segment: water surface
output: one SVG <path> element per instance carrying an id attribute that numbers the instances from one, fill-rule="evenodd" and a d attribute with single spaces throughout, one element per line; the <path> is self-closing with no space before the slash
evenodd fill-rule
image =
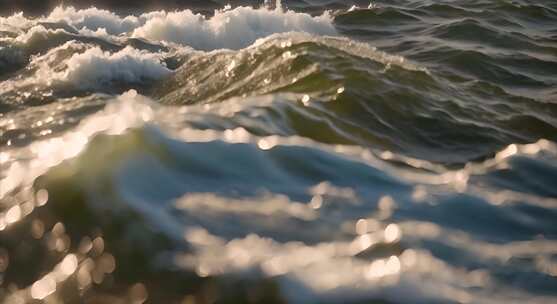
<path id="1" fill-rule="evenodd" d="M 551 303 L 557 300 L 557 5 L 552 1 L 425 1 L 407 0 L 364 2 L 305 0 L 280 2 L 272 8 L 255 1 L 182 5 L 154 11 L 149 7 L 76 8 L 62 5 L 34 18 L 28 12 L 0 17 L 0 302 L 31 303 L 42 300 L 69 303 Z"/>

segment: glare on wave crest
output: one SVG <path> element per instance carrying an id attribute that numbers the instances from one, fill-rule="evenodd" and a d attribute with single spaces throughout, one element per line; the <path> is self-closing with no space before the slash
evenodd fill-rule
<path id="1" fill-rule="evenodd" d="M 248 276 L 262 276 L 275 278 L 280 284 L 286 297 L 294 303 L 366 299 L 380 297 L 395 301 L 411 301 L 417 297 L 422 304 L 437 300 L 456 299 L 466 303 L 471 300 L 488 301 L 491 296 L 471 292 L 468 288 L 476 286 L 491 286 L 492 278 L 484 271 L 470 272 L 447 264 L 426 251 L 408 249 L 369 261 L 360 257 L 374 248 L 383 246 L 398 248 L 403 240 L 419 237 L 448 241 L 460 246 L 467 246 L 480 257 L 503 259 L 503 253 L 530 254 L 528 243 L 503 246 L 485 244 L 453 234 L 442 235 L 440 228 L 430 224 L 401 222 L 393 223 L 391 217 L 398 204 L 395 198 L 386 195 L 379 199 L 377 214 L 343 222 L 349 238 L 310 244 L 299 242 L 281 242 L 255 233 L 228 240 L 201 227 L 189 226 L 184 230 L 183 239 L 193 246 L 194 252 L 175 252 L 175 263 L 186 269 L 192 269 L 201 277 L 225 274 Z M 174 122 L 179 124 L 180 111 L 155 107 L 152 102 L 133 91 L 129 91 L 107 105 L 106 109 L 83 121 L 80 126 L 64 135 L 35 143 L 26 149 L 3 152 L 2 158 L 12 163 L 8 175 L 1 180 L 2 198 L 21 185 L 25 188 L 38 176 L 64 161 L 79 155 L 96 134 L 124 134 L 129 128 L 140 127 L 149 122 Z M 319 222 L 334 218 L 335 204 L 359 204 L 358 194 L 350 188 L 340 188 L 324 182 L 308 190 L 312 197 L 310 203 L 296 202 L 283 195 L 267 194 L 252 199 L 235 199 L 207 193 L 188 193 L 174 201 L 175 211 L 196 218 L 241 218 L 247 215 L 255 222 L 270 224 L 266 219 L 290 221 Z M 170 130 L 165 134 L 185 143 L 220 141 L 231 143 L 242 143 L 266 153 L 279 147 L 298 146 L 340 153 L 347 158 L 351 157 L 371 167 L 381 167 L 387 172 L 396 172 L 380 158 L 360 147 L 331 146 L 296 137 L 260 137 L 252 135 L 243 128 L 223 131 L 204 131 L 184 129 Z M 49 273 L 39 279 L 27 289 L 11 296 L 27 292 L 32 298 L 42 299 L 55 292 L 59 285 L 76 271 L 81 284 L 92 284 L 92 271 L 87 258 L 70 253 Z M 556 150 L 554 146 L 545 141 L 529 145 L 512 145 L 501 151 L 493 160 L 500 162 L 520 153 L 528 154 Z M 0 218 L 0 230 L 7 229 L 30 214 L 29 207 L 23 205 L 12 208 Z M 444 175 L 424 174 L 414 180 L 423 183 L 442 181 L 449 184 L 454 181 Z M 40 189 L 32 200 L 34 207 L 42 206 L 48 202 L 48 193 Z M 535 250 L 545 249 L 548 254 L 554 253 L 553 243 L 540 241 L 534 244 Z M 554 273 L 551 261 L 541 259 L 537 265 L 543 272 Z M 402 169 L 397 178 L 413 180 L 412 174 L 405 174 Z M 216 107 L 233 108 L 236 101 L 232 100 Z M 201 106 L 193 106 L 188 111 L 208 110 Z M 115 262 L 112 258 L 107 269 L 113 271 Z M 249 101 L 235 107 L 250 106 Z M 408 165 L 417 163 L 407 158 Z M 216 226 L 219 220 L 208 222 Z M 390 158 L 398 157 L 391 152 Z"/>
<path id="2" fill-rule="evenodd" d="M 0 159 L 11 165 L 1 180 L 0 197 L 3 197 L 18 187 L 31 182 L 49 168 L 77 155 L 84 149 L 91 137 L 100 132 L 111 134 L 120 134 L 129 128 L 140 126 L 148 121 L 152 121 L 155 113 L 161 117 L 163 121 L 180 121 L 179 115 L 193 115 L 198 111 L 215 111 L 214 107 L 222 108 L 223 112 L 238 111 L 243 107 L 251 107 L 255 101 L 259 104 L 277 102 L 271 98 L 241 100 L 237 98 L 209 107 L 203 105 L 183 107 L 177 111 L 165 112 L 156 112 L 154 105 L 149 99 L 138 94 L 134 89 L 116 98 L 115 102 L 109 103 L 103 111 L 83 121 L 77 129 L 60 137 L 56 137 L 34 143 L 30 146 L 19 151 L 5 152 L 0 153 Z M 332 146 L 321 144 L 305 138 L 294 136 L 288 137 L 270 136 L 261 138 L 253 135 L 242 128 L 221 132 L 212 130 L 198 130 L 186 128 L 171 131 L 172 134 L 186 141 L 203 142 L 221 140 L 233 143 L 250 143 L 266 151 L 278 145 L 308 145 L 354 157 L 374 167 L 378 166 L 385 170 L 396 172 L 395 176 L 404 177 L 413 181 L 420 181 L 432 184 L 444 184 L 451 185 L 476 174 L 484 174 L 487 170 L 496 169 L 512 156 L 519 155 L 530 155 L 544 152 L 553 154 L 557 152 L 555 144 L 543 139 L 535 143 L 523 145 L 512 144 L 496 154 L 494 158 L 478 163 L 470 163 L 464 169 L 450 170 L 430 163 L 424 160 L 415 159 L 387 151 L 380 153 L 372 153 L 368 150 L 360 147 L 336 145 Z M 413 172 L 387 166 L 383 162 L 395 160 L 416 168 L 424 168 L 434 174 Z M 17 161 L 21 158 L 30 159 L 29 163 Z M 168 115 L 175 116 L 171 120 Z"/>
<path id="3" fill-rule="evenodd" d="M 497 192 L 472 182 L 473 177 L 510 167 L 513 159 L 546 153 L 556 156 L 556 144 L 543 139 L 531 144 L 510 144 L 485 161 L 471 162 L 461 169 L 449 169 L 440 164 L 404 156 L 390 151 L 376 151 L 369 148 L 318 143 L 298 136 L 257 136 L 244 127 L 202 130 L 184 127 L 182 117 L 197 114 L 215 114 L 227 117 L 250 107 L 300 102 L 309 109 L 314 102 L 309 94 L 273 95 L 227 100 L 219 104 L 163 109 L 132 90 L 111 100 L 103 111 L 93 115 L 67 133 L 36 142 L 27 147 L 9 149 L 0 153 L 0 162 L 8 164 L 7 173 L 0 178 L 0 199 L 8 198 L 17 204 L 0 214 L 0 231 L 11 228 L 31 214 L 32 210 L 48 203 L 48 190 L 31 190 L 32 181 L 53 167 L 80 156 L 98 134 L 112 134 L 125 138 L 132 128 L 155 130 L 152 135 L 160 145 L 176 146 L 177 150 L 196 143 L 222 142 L 232 156 L 236 145 L 269 161 L 281 152 L 304 148 L 344 162 L 354 161 L 369 172 L 376 168 L 405 189 L 395 195 L 383 195 L 376 200 L 377 210 L 370 214 L 343 212 L 362 205 L 362 199 L 356 190 L 323 182 L 304 189 L 311 198 L 306 201 L 273 192 L 258 193 L 255 197 L 232 197 L 215 193 L 189 191 L 171 201 L 170 212 L 206 223 L 179 222 L 174 227 L 164 208 L 146 212 L 151 220 L 175 229 L 193 251 L 174 251 L 174 266 L 193 271 L 200 277 L 216 276 L 265 277 L 278 281 L 284 296 L 293 303 L 354 301 L 378 298 L 396 302 L 508 303 L 512 301 L 547 304 L 550 300 L 499 285 L 496 269 L 504 268 L 515 258 L 534 261 L 532 271 L 551 276 L 557 276 L 555 241 L 541 239 L 503 244 L 479 240 L 476 234 L 424 221 L 401 220 L 393 216 L 414 203 L 425 210 L 438 202 L 433 197 L 442 191 L 476 197 L 497 207 L 521 198 L 526 204 L 554 208 L 556 200 L 508 191 Z M 82 34 L 112 39 L 118 35 L 184 44 L 198 49 L 243 48 L 256 41 L 247 51 L 263 47 L 268 40 L 289 49 L 293 43 L 312 41 L 383 63 L 386 71 L 392 64 L 413 70 L 428 71 L 407 62 L 403 57 L 386 54 L 366 45 L 341 38 L 312 37 L 325 28 L 312 17 L 283 18 L 288 14 L 277 1 L 278 10 L 226 9 L 217 13 L 221 19 L 200 17 L 188 11 L 170 13 L 160 12 L 122 18 L 108 11 L 71 9 L 68 17 L 63 8 L 47 18 L 69 18 L 65 21 L 77 27 Z M 89 45 L 80 45 L 75 53 L 63 60 L 64 68 L 53 73 L 57 81 L 85 88 L 121 81 L 131 83 L 160 79 L 172 73 L 163 62 L 164 54 L 138 50 L 128 47 L 110 53 Z M 17 303 L 30 299 L 43 300 L 55 293 L 69 277 L 75 278 L 80 289 L 101 282 L 104 274 L 114 272 L 116 260 L 109 253 L 94 261 L 86 255 L 89 251 L 104 251 L 103 238 L 85 239 L 76 252 L 67 254 L 48 272 L 26 288 L 14 292 L 8 300 Z M 441 244 L 469 254 L 481 266 L 471 269 L 448 263 L 429 250 L 409 249 L 424 240 Z M 290 224 L 299 222 L 324 229 L 306 229 L 311 233 L 328 235 L 323 241 L 309 242 L 273 238 L 244 227 L 269 228 L 277 233 L 286 232 Z M 33 63 L 42 68 L 36 76 L 39 81 L 51 81 L 53 53 L 35 58 Z M 65 253 L 69 246 L 62 224 L 58 222 L 49 234 L 57 236 L 50 249 Z M 52 32 L 43 27 L 27 25 L 30 29 L 16 38 L 21 44 Z M 217 226 L 240 220 L 235 228 L 242 236 L 227 237 L 214 232 Z M 132 302 L 144 302 L 148 295 L 145 285 L 138 283 L 130 288 Z M 150 170 L 149 178 L 159 178 L 157 167 L 142 163 L 140 158 L 138 168 Z M 182 23 L 203 33 L 203 37 L 194 37 L 178 28 Z M 516 218 L 517 223 L 532 223 L 531 219 L 511 210 L 503 210 Z M 257 23 L 275 17 L 285 22 L 268 27 Z M 288 30 L 290 26 L 310 34 L 268 34 Z M 39 240 L 46 232 L 38 223 L 31 232 Z M 24 17 L 15 15 L 4 24 L 25 23 Z M 373 256 L 375 248 L 387 248 L 387 255 Z M 225 68 L 232 75 L 238 64 L 233 60 Z M 282 58 L 286 61 L 296 57 L 296 53 L 285 51 Z M 108 172 L 110 176 L 121 174 L 124 168 Z M 326 234 L 331 225 L 340 235 Z M 131 208 L 144 202 L 135 197 Z M 236 37 L 235 41 L 226 41 L 221 35 Z M 240 30 L 250 32 L 238 40 Z M 338 94 L 344 94 L 345 88 L 334 88 Z M 64 47 L 75 47 L 79 43 L 69 42 Z M 176 168 L 166 168 L 171 177 Z M 296 236 L 307 233 L 300 228 Z M 367 174 L 363 182 L 370 185 Z M 0 250 L 0 267 L 4 258 Z M 159 127 L 144 127 L 152 123 Z"/>
<path id="4" fill-rule="evenodd" d="M 105 110 L 83 121 L 78 129 L 60 136 L 36 142 L 20 151 L 2 152 L 2 157 L 11 163 L 6 175 L 0 180 L 0 199 L 19 187 L 28 187 L 39 176 L 47 171 L 51 167 L 59 164 L 63 161 L 77 156 L 86 146 L 89 141 L 96 133 L 103 132 L 110 134 L 120 134 L 129 128 L 141 125 L 152 118 L 152 110 L 148 105 L 148 99 L 139 95 L 133 90 L 120 95 L 115 103 L 107 105 Z M 23 161 L 24 157 L 30 161 Z"/>

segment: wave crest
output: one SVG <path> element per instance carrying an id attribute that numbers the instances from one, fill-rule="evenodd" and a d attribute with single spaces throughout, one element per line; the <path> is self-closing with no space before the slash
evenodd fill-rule
<path id="1" fill-rule="evenodd" d="M 212 17 L 206 17 L 187 9 L 173 12 L 155 11 L 138 15 L 120 16 L 112 12 L 92 7 L 87 9 L 80 10 L 73 7 L 60 7 L 55 8 L 48 16 L 34 20 L 26 18 L 20 14 L 0 19 L 0 29 L 5 28 L 12 31 L 26 32 L 32 27 L 42 22 L 67 24 L 79 31 L 88 33 L 95 32 L 116 36 L 121 35 L 147 39 L 159 42 L 165 41 L 189 46 L 201 50 L 228 49 L 240 49 L 248 46 L 258 39 L 274 34 L 294 31 L 320 35 L 333 35 L 337 34 L 333 24 L 333 18 L 326 12 L 320 16 L 313 16 L 288 10 L 263 8 L 241 7 L 224 10 L 217 10 Z"/>
<path id="2" fill-rule="evenodd" d="M 139 83 L 148 80 L 159 79 L 172 73 L 162 61 L 162 55 L 138 50 L 128 46 L 122 50 L 114 53 L 106 52 L 102 51 L 99 47 L 89 49 L 83 53 L 72 56 L 66 63 L 68 68 L 64 73 L 59 76 L 62 81 L 71 82 L 82 88 L 88 88 L 101 86 L 114 81 L 122 81 L 128 83 Z"/>
<path id="3" fill-rule="evenodd" d="M 32 93 L 27 93 L 27 89 L 31 88 L 33 92 L 45 95 L 52 96 L 53 91 L 62 92 L 68 89 L 81 90 L 97 89 L 103 91 L 110 91 L 113 87 L 123 84 L 144 84 L 170 75 L 172 71 L 165 65 L 163 53 L 136 49 L 130 46 L 114 51 L 105 51 L 100 47 L 71 40 L 62 45 L 51 50 L 43 56 L 34 57 L 26 70 L 16 78 L 3 81 L 0 92 L 6 100 L 14 99 L 21 100 L 22 96 L 31 97 Z"/>
<path id="4" fill-rule="evenodd" d="M 332 19 L 326 14 L 319 17 L 313 17 L 307 14 L 279 10 L 255 9 L 248 7 L 240 7 L 233 10 L 218 12 L 212 17 L 208 19 L 199 14 L 195 14 L 189 10 L 169 13 L 164 12 L 155 14 L 141 27 L 134 30 L 132 36 L 158 41 L 168 41 L 190 46 L 196 49 L 206 50 L 221 49 L 240 49 L 248 46 L 258 39 L 272 34 L 295 31 L 324 35 L 332 35 L 336 33 L 332 23 Z"/>

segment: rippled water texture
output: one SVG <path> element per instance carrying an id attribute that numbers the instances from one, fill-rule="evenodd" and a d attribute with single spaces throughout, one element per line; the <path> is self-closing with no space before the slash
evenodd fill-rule
<path id="1" fill-rule="evenodd" d="M 404 0 L 368 2 L 303 0 L 269 4 L 245 1 L 228 6 L 215 2 L 159 11 L 58 7 L 36 18 L 24 13 L 0 16 L 0 303 L 10 303 L 239 303 L 557 303 L 557 4 L 553 1 L 428 1 Z"/>

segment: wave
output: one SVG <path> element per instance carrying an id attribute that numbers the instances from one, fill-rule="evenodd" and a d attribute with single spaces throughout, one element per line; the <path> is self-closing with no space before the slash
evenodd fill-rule
<path id="1" fill-rule="evenodd" d="M 150 80 L 163 78 L 173 73 L 163 64 L 161 55 L 138 50 L 131 47 L 127 47 L 115 53 L 104 52 L 98 47 L 88 49 L 83 53 L 74 55 L 65 62 L 67 66 L 67 70 L 55 77 L 64 82 L 71 82 L 80 88 L 103 87 L 107 84 L 115 81 L 129 83 L 141 83 Z"/>
<path id="2" fill-rule="evenodd" d="M 234 96 L 244 96 L 241 100 L 223 105 L 214 105 L 213 109 L 218 112 L 227 107 L 238 110 L 227 114 L 225 122 L 202 121 L 192 117 L 192 124 L 198 127 L 216 124 L 221 128 L 245 127 L 259 134 L 281 134 L 300 135 L 328 143 L 352 144 L 390 149 L 420 158 L 456 164 L 489 156 L 498 149 L 511 143 L 536 141 L 541 137 L 552 139 L 556 121 L 546 114 L 556 110 L 553 105 L 524 97 L 516 96 L 486 82 L 472 82 L 469 86 L 453 87 L 438 76 L 402 57 L 390 55 L 365 45 L 338 38 L 320 38 L 299 34 L 274 35 L 253 46 L 237 52 L 217 52 L 189 56 L 172 77 L 154 86 L 153 96 L 165 104 L 209 104 L 222 102 Z M 273 99 L 272 105 L 252 103 L 244 97 L 278 93 L 293 94 Z M 489 101 L 494 94 L 514 100 L 513 105 L 506 107 L 501 103 Z M 431 155 L 444 155 L 433 151 L 449 149 L 454 153 L 442 159 L 432 159 Z M 272 121 L 272 127 L 262 127 L 260 121 Z M 482 66 L 465 68 L 486 69 L 491 65 Z M 427 94 L 421 93 L 426 86 Z"/>
<path id="3" fill-rule="evenodd" d="M 56 299 L 79 302 L 197 302 L 326 303 L 330 302 L 431 303 L 555 303 L 557 215 L 557 109 L 555 101 L 554 7 L 527 2 L 445 1 L 433 4 L 427 1 L 374 2 L 366 8 L 348 7 L 361 1 L 287 1 L 288 8 L 227 7 L 201 16 L 195 10 L 159 11 L 130 15 L 94 8 L 59 7 L 43 17 L 31 18 L 21 14 L 0 18 L 0 277 L 9 287 L 0 289 L 0 301 L 19 303 Z"/>
<path id="4" fill-rule="evenodd" d="M 275 9 L 243 7 L 216 11 L 212 17 L 206 17 L 188 10 L 172 12 L 156 11 L 139 15 L 122 17 L 112 12 L 95 8 L 83 9 L 76 9 L 72 7 L 57 7 L 48 16 L 31 19 L 26 18 L 22 13 L 7 17 L 0 17 L 0 27 L 7 33 L 0 38 L 2 44 L 1 48 L 2 76 L 16 78 L 12 73 L 17 72 L 26 66 L 28 71 L 37 71 L 46 75 L 49 67 L 37 68 L 38 61 L 48 61 L 45 56 L 55 57 L 60 51 L 60 46 L 75 41 L 96 46 L 115 55 L 99 54 L 100 50 L 89 51 L 71 63 L 77 63 L 85 57 L 103 58 L 99 63 L 104 66 L 108 63 L 121 61 L 126 55 L 120 52 L 127 46 L 144 48 L 156 53 L 167 48 L 162 44 L 177 43 L 199 50 L 240 49 L 253 44 L 256 40 L 277 33 L 296 31 L 320 35 L 336 35 L 331 17 L 327 13 L 316 17 L 279 8 Z M 118 80 L 124 83 L 138 83 L 143 78 L 158 79 L 164 73 L 156 67 L 157 62 L 151 62 L 149 68 L 144 65 L 153 58 L 145 60 L 145 54 L 140 55 L 127 49 L 124 53 L 129 53 L 126 58 L 137 58 L 113 70 L 95 71 L 96 75 L 79 73 L 78 77 L 89 77 L 78 87 L 88 89 L 92 89 L 96 81 L 101 80 L 96 87 Z M 60 81 L 67 82 L 68 75 L 55 74 L 54 79 L 48 83 Z M 23 76 L 19 75 L 19 82 L 27 85 L 34 81 L 22 81 Z M 63 69 L 64 64 L 57 60 L 58 70 Z M 174 51 L 183 53 L 179 46 L 174 46 Z M 5 85 L 4 92 L 16 85 Z M 70 65 L 66 71 L 74 73 Z M 110 76 L 110 71 L 121 72 Z M 148 77 L 149 71 L 153 71 L 153 77 Z M 42 83 L 36 76 L 34 82 Z M 82 66 L 83 71 L 90 69 Z"/>
<path id="5" fill-rule="evenodd" d="M 214 15 L 209 17 L 187 10 L 171 12 L 161 11 L 156 11 L 135 16 L 121 17 L 112 12 L 95 8 L 80 10 L 70 7 L 57 7 L 47 16 L 32 21 L 20 15 L 0 19 L 0 24 L 6 24 L 25 31 L 29 25 L 37 22 L 64 23 L 84 33 L 103 31 L 108 35 L 123 35 L 151 40 L 157 42 L 169 42 L 183 44 L 200 50 L 231 49 L 239 49 L 249 46 L 258 39 L 277 33 L 297 31 L 321 35 L 335 35 L 336 31 L 333 25 L 332 17 L 326 13 L 320 16 L 314 17 L 308 14 L 294 12 L 289 10 L 245 7 L 215 11 Z"/>
<path id="6" fill-rule="evenodd" d="M 327 69 L 319 69 L 322 59 L 317 52 L 321 50 L 327 57 L 339 59 L 346 58 L 349 70 L 352 56 L 356 59 L 367 60 L 380 66 L 386 71 L 391 67 L 398 67 L 419 74 L 423 73 L 428 74 L 427 70 L 408 61 L 404 57 L 391 55 L 372 47 L 343 38 L 319 37 L 302 33 L 287 33 L 272 35 L 257 41 L 253 45 L 238 51 L 222 51 L 206 53 L 191 53 L 184 58 L 184 62 L 173 77 L 156 87 L 153 93 L 162 103 L 173 104 L 213 103 L 244 94 L 257 95 L 274 92 L 298 92 L 295 86 L 303 84 L 304 80 L 316 77 L 325 82 L 329 82 L 325 74 Z M 331 89 L 321 95 L 325 98 L 328 93 L 336 94 L 338 89 L 342 89 L 342 76 L 330 81 Z M 304 90 L 307 94 L 311 92 L 312 85 Z"/>
<path id="7" fill-rule="evenodd" d="M 114 13 L 107 10 L 104 10 L 93 7 L 88 9 L 77 9 L 73 7 L 65 7 L 59 6 L 54 9 L 44 20 L 48 22 L 64 22 L 78 29 L 88 29 L 94 31 L 101 29 L 105 29 L 109 34 L 116 35 L 129 32 L 138 27 L 146 22 L 150 15 L 142 15 L 139 17 L 133 16 L 121 17 Z"/>
<path id="8" fill-rule="evenodd" d="M 293 303 L 348 300 L 353 301 L 375 299 L 406 302 L 408 293 L 420 303 L 443 302 L 459 299 L 477 302 L 490 301 L 501 303 L 519 299 L 542 303 L 553 300 L 552 292 L 531 296 L 550 270 L 546 260 L 556 253 L 554 240 L 525 241 L 540 233 L 556 233 L 552 227 L 556 207 L 552 192 L 533 194 L 514 188 L 525 195 L 521 198 L 485 184 L 485 179 L 503 183 L 513 176 L 499 176 L 505 165 L 512 174 L 524 171 L 514 164 L 528 158 L 529 173 L 547 176 L 543 169 L 544 159 L 554 160 L 557 152 L 555 143 L 544 141 L 528 145 L 510 145 L 485 162 L 470 163 L 464 170 L 450 170 L 395 154 L 352 146 L 326 145 L 296 136 L 254 136 L 242 128 L 223 130 L 195 130 L 183 124 L 184 110 L 159 106 L 131 90 L 114 100 L 107 100 L 105 109 L 83 120 L 78 127 L 27 147 L 3 152 L 2 157 L 9 166 L 8 173 L 1 181 L 2 197 L 28 197 L 34 205 L 17 204 L 1 216 L 2 229 L 11 229 L 16 224 L 31 231 L 38 221 L 51 232 L 68 259 L 76 259 L 71 271 L 93 276 L 85 261 L 93 259 L 102 266 L 107 258 L 118 266 L 107 267 L 106 274 L 121 277 L 130 275 L 145 282 L 156 281 L 156 273 L 171 271 L 179 282 L 185 282 L 184 273 L 193 273 L 200 279 L 189 277 L 188 282 L 202 285 L 203 277 L 227 275 L 249 280 L 272 279 L 281 296 Z M 516 273 L 521 278 L 529 277 L 533 285 L 516 290 L 511 280 L 499 271 L 509 259 L 522 259 L 532 270 Z M 45 261 L 39 269 L 57 274 L 61 267 Z M 464 214 L 473 215 L 487 214 L 472 223 L 457 220 Z M 540 212 L 547 213 L 547 221 L 529 221 L 527 217 Z M 178 287 L 167 286 L 165 301 L 180 293 Z M 21 293 L 38 295 L 35 285 L 44 283 L 41 279 Z M 28 263 L 27 255 L 13 256 L 12 264 Z M 516 231 L 502 244 L 500 229 Z M 58 276 L 60 285 L 79 277 Z M 28 240 L 38 250 L 49 243 Z M 16 248 L 19 243 L 7 238 L 4 244 Z M 135 263 L 141 263 L 143 273 L 134 273 Z M 93 281 L 81 280 L 74 282 L 88 287 Z M 450 254 L 452 249 L 465 254 L 465 258 Z M 548 178 L 545 190 L 555 189 Z M 94 235 L 99 227 L 106 234 Z M 215 112 L 207 108 L 207 119 Z M 493 298 L 495 290 L 506 290 Z M 8 278 L 15 280 L 15 273 L 9 273 Z M 32 182 L 35 193 L 27 187 Z M 403 168 L 397 162 L 406 162 Z"/>
<path id="9" fill-rule="evenodd" d="M 395 56 L 346 38 L 322 37 L 300 33 L 284 33 L 269 36 L 244 49 L 201 52 L 177 45 L 164 47 L 129 38 L 112 44 L 102 40 L 87 40 L 95 44 L 70 41 L 36 58 L 18 77 L 4 82 L 2 91 L 5 101 L 13 105 L 76 95 L 84 96 L 90 92 L 118 93 L 134 88 L 152 96 L 164 105 L 209 104 L 224 102 L 231 98 L 280 94 L 286 95 L 273 99 L 273 105 L 253 106 L 251 100 L 242 100 L 232 108 L 240 108 L 223 120 L 198 121 L 193 115 L 188 123 L 197 126 L 239 127 L 248 128 L 257 134 L 301 135 L 326 143 L 353 144 L 387 149 L 419 158 L 461 166 L 469 161 L 490 157 L 495 151 L 509 144 L 533 142 L 542 137 L 555 141 L 554 105 L 534 98 L 517 95 L 491 83 L 492 79 L 529 78 L 516 71 L 511 72 L 493 62 L 493 55 L 470 51 L 458 51 L 451 48 L 437 49 L 437 63 L 445 63 L 444 68 L 458 69 L 481 78 L 466 85 L 455 86 L 443 79 L 443 69 L 435 73 L 401 56 Z M 551 69 L 541 59 L 539 68 L 525 67 L 525 75 Z M 493 101 L 493 96 L 505 96 L 514 103 L 510 104 Z M 483 62 L 480 66 L 462 65 L 470 59 Z M 39 86 L 30 93 L 21 95 L 21 88 Z M 260 120 L 272 121 L 272 127 L 261 125 Z M 437 153 L 449 149 L 451 154 Z"/>
<path id="10" fill-rule="evenodd" d="M 15 105 L 30 99 L 55 96 L 59 97 L 64 94 L 74 94 L 80 91 L 88 91 L 94 89 L 102 91 L 110 91 L 114 88 L 118 88 L 122 86 L 139 85 L 169 76 L 173 72 L 165 65 L 162 53 L 153 53 L 143 50 L 138 50 L 130 46 L 114 52 L 104 51 L 98 46 L 76 42 L 72 40 L 51 50 L 43 56 L 34 57 L 26 71 L 17 78 L 4 81 L 0 93 L 4 95 L 5 100 Z M 30 87 L 35 88 L 29 94 L 25 89 Z"/>
<path id="11" fill-rule="evenodd" d="M 199 15 L 195 15 L 190 11 L 158 14 L 145 23 L 142 27 L 135 29 L 132 36 L 150 39 L 156 41 L 164 41 L 180 43 L 200 50 L 229 49 L 239 49 L 249 46 L 258 39 L 277 33 L 296 31 L 322 35 L 332 35 L 336 33 L 330 17 L 326 15 L 315 17 L 290 11 L 259 9 L 255 9 L 247 7 L 241 7 L 229 11 L 219 12 L 208 20 Z"/>

